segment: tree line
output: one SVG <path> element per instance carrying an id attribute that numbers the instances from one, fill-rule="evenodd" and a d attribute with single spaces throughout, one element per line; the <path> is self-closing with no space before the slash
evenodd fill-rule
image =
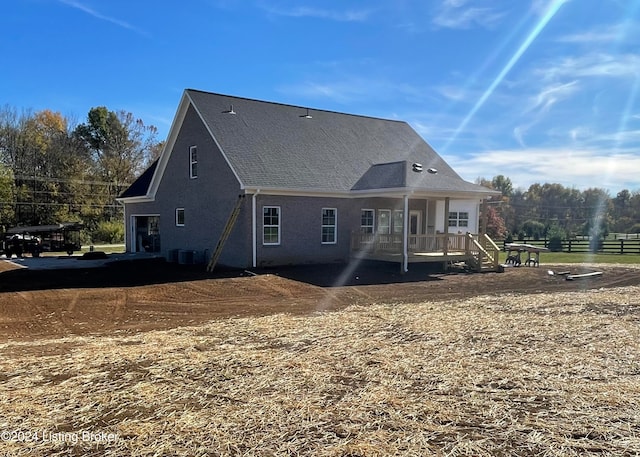
<path id="1" fill-rule="evenodd" d="M 22 111 L 6 106 L 0 110 L 0 224 L 5 228 L 16 226 L 45 225 L 63 222 L 82 222 L 89 233 L 103 230 L 107 227 L 121 227 L 123 219 L 122 207 L 115 200 L 160 153 L 163 143 L 157 140 L 157 129 L 125 111 L 112 111 L 103 106 L 90 109 L 84 122 L 75 123 L 58 112 L 46 110 L 36 112 Z"/>
<path id="2" fill-rule="evenodd" d="M 612 197 L 606 189 L 598 188 L 589 188 L 581 191 L 575 188 L 568 188 L 556 183 L 533 184 L 527 189 L 514 189 L 510 179 L 500 174 L 491 179 L 477 178 L 477 183 L 501 192 L 501 196 L 490 201 L 488 213 L 488 233 L 497 238 L 507 237 L 515 239 L 533 238 L 538 239 L 554 237 L 564 239 L 570 239 L 580 236 L 596 239 L 603 239 L 611 233 L 640 233 L 640 190 L 622 190 Z"/>
<path id="3" fill-rule="evenodd" d="M 123 223 L 122 207 L 115 200 L 159 155 L 164 143 L 157 140 L 157 129 L 125 111 L 112 111 L 103 106 L 91 108 L 84 122 L 77 123 L 57 112 L 46 110 L 36 112 L 22 111 L 6 106 L 0 112 L 0 228 L 70 222 L 82 222 L 96 241 L 112 241 L 123 236 Z M 509 237 L 515 239 L 548 237 L 552 235 L 568 239 L 580 235 L 603 239 L 609 232 L 640 233 L 640 191 L 621 190 L 612 198 L 606 189 L 590 188 L 582 191 L 557 184 L 533 184 L 527 189 L 515 189 L 509 177 L 498 175 L 491 179 L 479 178 L 475 182 L 501 192 L 501 196 L 490 201 L 487 211 L 488 234 L 496 238 Z M 97 235 L 103 232 L 114 233 Z"/>

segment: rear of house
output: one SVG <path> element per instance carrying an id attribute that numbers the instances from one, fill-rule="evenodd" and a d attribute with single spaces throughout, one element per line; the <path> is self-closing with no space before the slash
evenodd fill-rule
<path id="1" fill-rule="evenodd" d="M 240 268 L 275 265 L 345 262 L 354 257 L 378 258 L 403 262 L 443 260 L 453 252 L 469 251 L 469 234 L 477 234 L 481 230 L 479 217 L 482 202 L 497 192 L 464 181 L 407 123 L 280 104 L 191 90 L 186 90 L 182 98 L 164 150 L 159 159 L 119 198 L 125 208 L 127 250 L 132 252 L 146 250 L 159 252 L 170 260 L 207 263 L 215 256 L 217 263 Z M 227 234 L 228 238 L 221 247 L 219 240 Z"/>

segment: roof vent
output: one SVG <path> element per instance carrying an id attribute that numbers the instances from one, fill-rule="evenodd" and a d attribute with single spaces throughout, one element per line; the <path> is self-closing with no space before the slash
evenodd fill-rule
<path id="1" fill-rule="evenodd" d="M 433 174 L 437 174 L 437 169 L 433 168 L 428 168 L 427 171 L 428 173 Z"/>
<path id="2" fill-rule="evenodd" d="M 300 115 L 299 117 L 307 119 L 312 119 L 312 117 L 309 112 L 309 108 L 306 109 L 306 114 Z"/>
<path id="3" fill-rule="evenodd" d="M 233 104 L 232 106 L 231 104 L 229 110 L 222 111 L 222 113 L 226 114 L 235 115 L 236 113 L 233 108 Z"/>
<path id="4" fill-rule="evenodd" d="M 414 163 L 413 162 L 412 167 L 413 172 L 420 173 L 423 171 L 423 168 L 422 164 L 418 163 Z"/>

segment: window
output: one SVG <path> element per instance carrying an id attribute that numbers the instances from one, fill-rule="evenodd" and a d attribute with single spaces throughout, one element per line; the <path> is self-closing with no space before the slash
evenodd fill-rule
<path id="1" fill-rule="evenodd" d="M 469 212 L 449 212 L 448 221 L 448 227 L 468 227 L 469 221 Z"/>
<path id="2" fill-rule="evenodd" d="M 378 213 L 377 234 L 391 234 L 391 211 L 387 209 L 378 209 Z"/>
<path id="3" fill-rule="evenodd" d="M 374 210 L 370 209 L 362 209 L 361 212 L 361 227 L 360 232 L 366 234 L 374 234 Z"/>
<path id="4" fill-rule="evenodd" d="M 280 207 L 270 206 L 265 206 L 263 209 L 263 245 L 280 245 Z"/>
<path id="5" fill-rule="evenodd" d="M 197 146 L 190 146 L 189 150 L 190 170 L 190 178 L 193 179 L 197 178 L 198 174 L 197 165 L 198 164 L 197 157 Z"/>
<path id="6" fill-rule="evenodd" d="M 335 244 L 336 242 L 337 214 L 337 210 L 334 208 L 322 208 L 322 231 L 321 242 L 324 244 Z"/>
<path id="7" fill-rule="evenodd" d="M 402 234 L 403 232 L 404 220 L 404 215 L 402 210 L 396 210 L 394 211 L 393 220 L 393 233 L 396 234 Z"/>
<path id="8" fill-rule="evenodd" d="M 177 226 L 184 226 L 185 224 L 185 212 L 184 208 L 177 208 L 175 212 L 176 227 Z"/>

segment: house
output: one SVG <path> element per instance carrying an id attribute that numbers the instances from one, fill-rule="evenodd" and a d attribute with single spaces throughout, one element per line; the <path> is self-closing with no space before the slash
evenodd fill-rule
<path id="1" fill-rule="evenodd" d="M 467 260 L 477 268 L 497 265 L 497 246 L 481 232 L 481 204 L 497 192 L 463 180 L 406 122 L 327 111 L 188 89 L 184 92 L 160 158 L 118 198 L 125 208 L 126 251 L 155 251 L 174 261 L 213 263 L 242 268 L 281 265 L 342 262 L 357 258 L 398 261 L 405 272 L 411 262 Z"/>

